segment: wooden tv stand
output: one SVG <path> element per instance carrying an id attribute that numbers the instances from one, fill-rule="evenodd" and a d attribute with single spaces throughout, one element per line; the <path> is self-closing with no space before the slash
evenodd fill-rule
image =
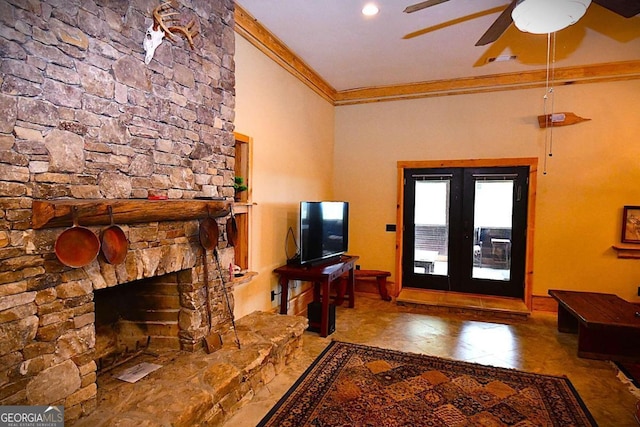
<path id="1" fill-rule="evenodd" d="M 287 264 L 277 268 L 273 271 L 279 275 L 279 282 L 281 286 L 281 293 L 280 314 L 287 314 L 288 292 L 289 288 L 288 284 L 290 280 L 297 280 L 314 282 L 314 302 L 321 302 L 320 336 L 324 337 L 328 336 L 329 298 L 330 284 L 339 279 L 343 274 L 348 273 L 348 280 L 347 284 L 349 296 L 349 308 L 353 308 L 355 304 L 354 296 L 355 282 L 355 274 L 354 276 L 355 262 L 360 258 L 356 256 L 344 255 L 335 260 L 315 266 L 304 266 Z"/>
<path id="2" fill-rule="evenodd" d="M 549 295 L 558 301 L 558 331 L 563 332 L 578 333 L 578 356 L 585 358 L 621 361 L 633 361 L 640 360 L 640 307 L 612 294 L 556 290 L 549 290 Z"/>

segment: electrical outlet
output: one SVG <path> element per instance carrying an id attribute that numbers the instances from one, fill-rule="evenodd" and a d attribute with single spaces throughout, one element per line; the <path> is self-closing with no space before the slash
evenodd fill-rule
<path id="1" fill-rule="evenodd" d="M 271 290 L 271 301 L 274 301 L 275 299 L 275 291 L 273 290 Z"/>

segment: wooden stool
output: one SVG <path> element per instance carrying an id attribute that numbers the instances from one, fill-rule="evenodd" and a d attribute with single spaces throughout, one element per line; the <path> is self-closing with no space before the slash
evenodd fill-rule
<path id="1" fill-rule="evenodd" d="M 354 270 L 355 280 L 364 279 L 375 278 L 378 287 L 378 291 L 382 299 L 386 301 L 391 301 L 391 298 L 388 293 L 386 286 L 387 277 L 391 276 L 391 272 L 376 270 Z M 346 292 L 346 282 L 343 277 L 342 277 L 336 289 L 337 295 L 335 301 L 336 305 L 340 305 L 343 303 Z"/>

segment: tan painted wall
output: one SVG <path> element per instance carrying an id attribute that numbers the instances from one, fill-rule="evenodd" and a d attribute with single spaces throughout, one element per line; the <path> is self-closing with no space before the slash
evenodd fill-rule
<path id="1" fill-rule="evenodd" d="M 351 202 L 350 252 L 359 255 L 362 267 L 394 271 L 395 234 L 385 231 L 385 225 L 396 222 L 396 161 L 401 160 L 467 159 L 475 158 L 540 157 L 537 195 L 533 295 L 545 296 L 551 288 L 613 292 L 629 300 L 640 301 L 636 295 L 640 280 L 640 260 L 618 259 L 611 246 L 620 241 L 621 215 L 623 205 L 640 205 L 640 192 L 634 184 L 640 182 L 640 81 L 585 84 L 555 88 L 555 111 L 571 111 L 592 121 L 555 129 L 553 133 L 553 157 L 544 159 L 545 131 L 538 128 L 536 116 L 543 113 L 543 89 L 536 89 L 443 97 L 406 101 L 375 103 L 334 108 L 238 36 L 236 46 L 236 130 L 254 138 L 252 199 L 257 203 L 252 214 L 252 269 L 260 274 L 250 283 L 236 288 L 236 316 L 275 307 L 269 297 L 271 289 L 278 290 L 276 278 L 271 271 L 286 260 L 284 248 L 287 229 L 297 223 L 298 201 L 305 199 L 344 199 Z M 547 174 L 543 175 L 545 159 Z"/>
<path id="2" fill-rule="evenodd" d="M 277 305 L 269 300 L 271 290 L 278 292 L 277 278 L 271 271 L 286 261 L 285 242 L 289 226 L 297 229 L 298 208 L 300 200 L 318 200 L 331 198 L 333 185 L 334 107 L 321 98 L 279 66 L 258 51 L 241 37 L 236 35 L 236 131 L 253 138 L 253 163 L 251 191 L 252 201 L 258 203 L 251 208 L 251 269 L 259 273 L 250 283 L 238 286 L 234 290 L 236 318 L 257 310 L 268 310 Z"/>
<path id="3" fill-rule="evenodd" d="M 394 270 L 395 233 L 385 232 L 385 225 L 396 222 L 396 161 L 401 160 L 428 160 L 518 157 L 540 157 L 537 195 L 533 294 L 545 296 L 550 288 L 613 292 L 626 299 L 638 301 L 637 289 L 640 284 L 640 260 L 618 259 L 611 246 L 620 242 L 622 207 L 640 203 L 640 126 L 640 81 L 633 81 L 559 87 L 555 89 L 555 111 L 571 111 L 592 121 L 555 129 L 553 133 L 553 157 L 547 159 L 547 174 L 543 176 L 545 132 L 538 127 L 536 117 L 543 113 L 543 89 L 536 89 L 443 97 L 407 101 L 374 103 L 336 108 L 335 196 L 351 202 L 350 252 L 359 255 L 362 268 Z"/>

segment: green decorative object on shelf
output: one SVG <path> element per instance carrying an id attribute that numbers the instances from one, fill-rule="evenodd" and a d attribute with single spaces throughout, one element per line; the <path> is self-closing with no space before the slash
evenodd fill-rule
<path id="1" fill-rule="evenodd" d="M 235 198 L 238 199 L 240 193 L 247 190 L 248 188 L 244 183 L 244 178 L 239 176 L 235 176 L 234 179 L 234 188 Z"/>

